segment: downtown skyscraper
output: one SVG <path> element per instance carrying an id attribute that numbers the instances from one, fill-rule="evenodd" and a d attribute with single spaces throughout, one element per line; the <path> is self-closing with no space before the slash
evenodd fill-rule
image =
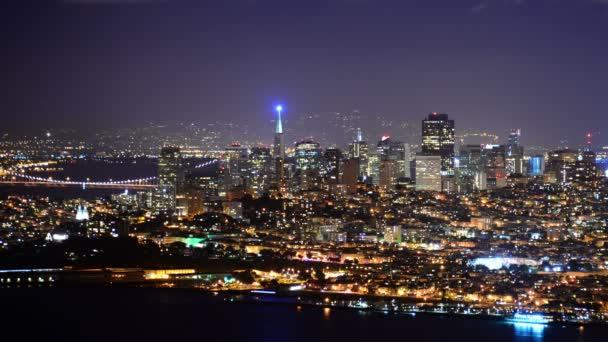
<path id="1" fill-rule="evenodd" d="M 281 189 L 285 186 L 285 146 L 283 128 L 281 115 L 283 108 L 280 104 L 275 108 L 277 112 L 277 118 L 274 138 L 273 151 L 273 156 L 275 163 L 274 167 L 275 173 L 275 181 L 278 188 Z"/>
<path id="2" fill-rule="evenodd" d="M 447 114 L 440 114 L 433 111 L 422 123 L 422 154 L 426 155 L 441 156 L 441 176 L 450 176 L 454 175 L 454 153 L 455 137 L 454 139 L 455 129 L 454 120 L 450 120 Z"/>
<path id="3" fill-rule="evenodd" d="M 182 156 L 179 147 L 163 147 L 160 154 L 158 162 L 158 179 L 159 183 L 156 191 L 155 202 L 154 204 L 156 212 L 162 212 L 169 213 L 175 211 L 177 207 L 177 199 L 180 188 L 183 182 Z"/>

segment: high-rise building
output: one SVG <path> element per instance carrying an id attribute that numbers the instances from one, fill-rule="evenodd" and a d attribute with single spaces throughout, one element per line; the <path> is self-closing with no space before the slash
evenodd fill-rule
<path id="1" fill-rule="evenodd" d="M 343 155 L 341 150 L 337 148 L 327 148 L 323 156 L 324 176 L 329 184 L 339 184 L 341 179 L 341 175 L 342 161 Z"/>
<path id="2" fill-rule="evenodd" d="M 178 147 L 163 147 L 160 154 L 158 164 L 158 186 L 155 198 L 155 209 L 159 212 L 174 212 L 177 206 L 177 196 L 183 181 L 182 156 Z"/>
<path id="3" fill-rule="evenodd" d="M 311 140 L 305 140 L 297 143 L 295 148 L 296 176 L 301 190 L 305 190 L 317 188 L 319 184 L 319 179 L 321 168 L 321 148 L 319 143 Z"/>
<path id="4" fill-rule="evenodd" d="M 277 118 L 274 138 L 273 151 L 275 179 L 276 186 L 282 191 L 285 189 L 285 150 L 284 135 L 281 115 L 283 108 L 280 104 L 276 108 L 277 114 Z"/>
<path id="5" fill-rule="evenodd" d="M 246 183 L 249 172 L 249 150 L 238 142 L 233 142 L 230 146 L 225 149 L 225 164 L 227 168 L 225 174 L 226 178 L 225 183 L 228 190 L 240 186 L 248 186 Z"/>
<path id="6" fill-rule="evenodd" d="M 276 107 L 277 114 L 277 118 L 275 131 L 273 151 L 273 156 L 276 160 L 278 158 L 285 159 L 285 148 L 283 128 L 282 122 L 282 118 L 281 114 L 284 108 L 280 105 Z"/>
<path id="7" fill-rule="evenodd" d="M 594 152 L 589 150 L 584 151 L 580 152 L 575 163 L 573 175 L 573 181 L 580 182 L 587 182 L 595 180 L 597 176 L 596 156 Z"/>
<path id="8" fill-rule="evenodd" d="M 442 191 L 442 181 L 441 172 L 442 158 L 438 155 L 433 155 L 417 154 L 415 160 L 415 176 L 416 181 L 415 188 L 419 191 L 423 190 L 426 191 Z"/>
<path id="9" fill-rule="evenodd" d="M 393 161 L 395 165 L 395 180 L 398 178 L 410 178 L 409 161 L 410 163 L 410 152 L 409 145 L 399 141 L 395 141 L 390 138 L 390 136 L 383 136 L 377 145 L 377 150 L 380 160 L 380 161 L 389 160 Z"/>
<path id="10" fill-rule="evenodd" d="M 403 177 L 408 178 L 412 178 L 411 169 L 411 160 L 412 162 L 410 145 L 408 143 L 404 143 L 403 146 L 404 151 L 403 156 L 403 163 L 402 161 L 403 167 Z"/>
<path id="11" fill-rule="evenodd" d="M 359 163 L 359 158 L 349 158 L 344 161 L 342 181 L 342 184 L 345 184 L 347 193 L 351 194 L 356 192 L 357 188 L 358 179 Z"/>
<path id="12" fill-rule="evenodd" d="M 387 191 L 393 190 L 397 182 L 397 163 L 395 160 L 385 159 L 380 161 L 379 170 L 379 186 L 382 190 Z"/>
<path id="13" fill-rule="evenodd" d="M 523 146 L 520 145 L 521 131 L 520 129 L 512 129 L 510 132 L 507 143 L 505 147 L 505 159 L 506 175 L 517 174 L 524 174 L 524 151 Z"/>
<path id="14" fill-rule="evenodd" d="M 545 166 L 545 173 L 552 175 L 556 182 L 564 184 L 572 182 L 574 179 L 575 164 L 577 160 L 578 155 L 576 151 L 568 149 L 561 150 L 557 150 L 549 153 L 548 160 Z"/>
<path id="15" fill-rule="evenodd" d="M 266 147 L 252 147 L 249 159 L 250 170 L 249 177 L 249 185 L 256 195 L 260 195 L 269 188 L 271 181 L 270 177 L 272 168 L 272 159 L 270 153 L 270 149 Z"/>
<path id="16" fill-rule="evenodd" d="M 461 192 L 469 193 L 475 190 L 481 190 L 481 185 L 478 181 L 481 176 L 485 178 L 485 174 L 481 175 L 484 169 L 484 164 L 482 158 L 482 150 L 481 145 L 462 145 L 459 150 L 458 175 L 458 185 Z"/>
<path id="17" fill-rule="evenodd" d="M 422 151 L 424 155 L 437 155 L 441 157 L 441 175 L 448 176 L 454 175 L 454 155 L 455 137 L 454 139 L 455 129 L 454 120 L 449 120 L 448 115 L 434 112 L 422 121 Z"/>
<path id="18" fill-rule="evenodd" d="M 545 170 L 545 166 L 544 157 L 541 155 L 536 155 L 531 157 L 530 156 L 529 167 L 529 175 L 534 176 L 539 176 L 543 175 Z"/>
<path id="19" fill-rule="evenodd" d="M 505 145 L 497 145 L 490 144 L 486 145 L 483 145 L 482 154 L 482 159 L 484 163 L 484 171 L 486 174 L 486 183 L 488 189 L 496 189 L 505 187 L 507 184 L 506 158 L 505 157 Z"/>
<path id="20" fill-rule="evenodd" d="M 521 129 L 517 128 L 518 129 L 511 129 L 511 131 L 510 131 L 507 144 L 511 146 L 520 146 Z"/>
<path id="21" fill-rule="evenodd" d="M 359 127 L 357 130 L 357 135 L 355 141 L 349 145 L 349 158 L 359 158 L 359 166 L 358 177 L 362 179 L 369 176 L 368 163 L 369 146 L 363 139 L 363 135 L 361 130 Z"/>
<path id="22" fill-rule="evenodd" d="M 304 140 L 296 143 L 295 149 L 296 169 L 300 171 L 320 170 L 321 152 L 321 148 L 319 143 L 312 140 Z"/>
<path id="23" fill-rule="evenodd" d="M 370 178 L 372 184 L 377 185 L 379 184 L 379 174 L 380 160 L 380 156 L 376 150 L 371 150 L 368 154 L 368 163 L 367 167 L 368 173 L 367 180 L 368 182 Z"/>

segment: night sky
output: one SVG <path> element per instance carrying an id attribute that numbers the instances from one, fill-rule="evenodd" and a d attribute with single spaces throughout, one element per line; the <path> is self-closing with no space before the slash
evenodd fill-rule
<path id="1" fill-rule="evenodd" d="M 0 111 L 3 131 L 24 132 L 41 127 L 68 127 L 86 130 L 136 125 L 148 121 L 187 121 L 204 122 L 230 118 L 236 121 L 268 122 L 273 105 L 280 101 L 287 106 L 286 117 L 297 113 L 359 110 L 383 114 L 391 119 L 418 122 L 430 111 L 448 112 L 456 121 L 457 129 L 489 130 L 503 135 L 511 127 L 522 127 L 524 144 L 557 144 L 561 138 L 579 143 L 587 130 L 601 131 L 608 125 L 608 0 L 216 0 L 85 0 L 3 1 L 0 8 L 2 38 Z M 608 145 L 608 132 L 596 142 Z"/>

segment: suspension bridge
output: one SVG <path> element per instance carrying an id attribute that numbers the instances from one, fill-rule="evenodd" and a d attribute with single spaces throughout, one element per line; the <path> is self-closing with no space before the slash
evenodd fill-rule
<path id="1" fill-rule="evenodd" d="M 98 188 L 113 189 L 113 188 L 138 190 L 153 189 L 158 186 L 158 177 L 154 176 L 139 178 L 102 181 L 92 181 L 88 178 L 84 181 L 67 179 L 63 180 L 50 177 L 47 178 L 29 175 L 25 173 L 5 170 L 4 177 L 0 177 L 0 185 L 44 186 L 57 187 L 63 187 L 78 186 L 84 189 L 89 188 Z M 199 164 L 193 166 L 193 169 L 199 169 L 207 167 L 218 162 L 220 159 L 212 159 L 212 160 Z"/>

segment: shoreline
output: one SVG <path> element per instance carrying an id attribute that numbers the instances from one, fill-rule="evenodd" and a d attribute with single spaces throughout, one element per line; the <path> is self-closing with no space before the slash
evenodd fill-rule
<path id="1" fill-rule="evenodd" d="M 230 290 L 218 291 L 188 287 L 167 287 L 149 286 L 149 284 L 70 284 L 66 285 L 39 287 L 21 287 L 3 288 L 4 292 L 17 291 L 46 290 L 63 290 L 72 288 L 81 289 L 118 289 L 141 290 L 153 292 L 187 293 L 201 295 L 207 299 L 228 304 L 264 305 L 275 306 L 289 306 L 296 309 L 304 307 L 345 311 L 355 311 L 368 313 L 381 314 L 407 315 L 413 318 L 420 317 L 432 317 L 481 320 L 499 322 L 512 325 L 519 324 L 543 327 L 574 327 L 595 326 L 604 328 L 608 327 L 608 322 L 596 321 L 577 322 L 558 320 L 554 320 L 558 313 L 543 312 L 542 314 L 554 318 L 552 322 L 542 323 L 509 321 L 510 315 L 502 314 L 490 314 L 481 312 L 467 313 L 448 311 L 431 310 L 435 306 L 423 305 L 419 310 L 403 310 L 392 308 L 381 309 L 376 305 L 396 299 L 392 297 L 373 296 L 376 302 L 371 305 L 364 305 L 358 306 L 346 305 L 346 301 L 353 302 L 355 297 L 367 297 L 354 294 L 341 294 L 306 291 L 292 292 L 265 290 L 261 293 L 252 292 L 252 290 Z M 406 301 L 410 300 L 409 307 L 418 307 L 419 303 L 407 298 L 400 298 Z M 448 303 L 456 306 L 462 303 Z M 327 297 L 332 299 L 326 301 Z"/>

